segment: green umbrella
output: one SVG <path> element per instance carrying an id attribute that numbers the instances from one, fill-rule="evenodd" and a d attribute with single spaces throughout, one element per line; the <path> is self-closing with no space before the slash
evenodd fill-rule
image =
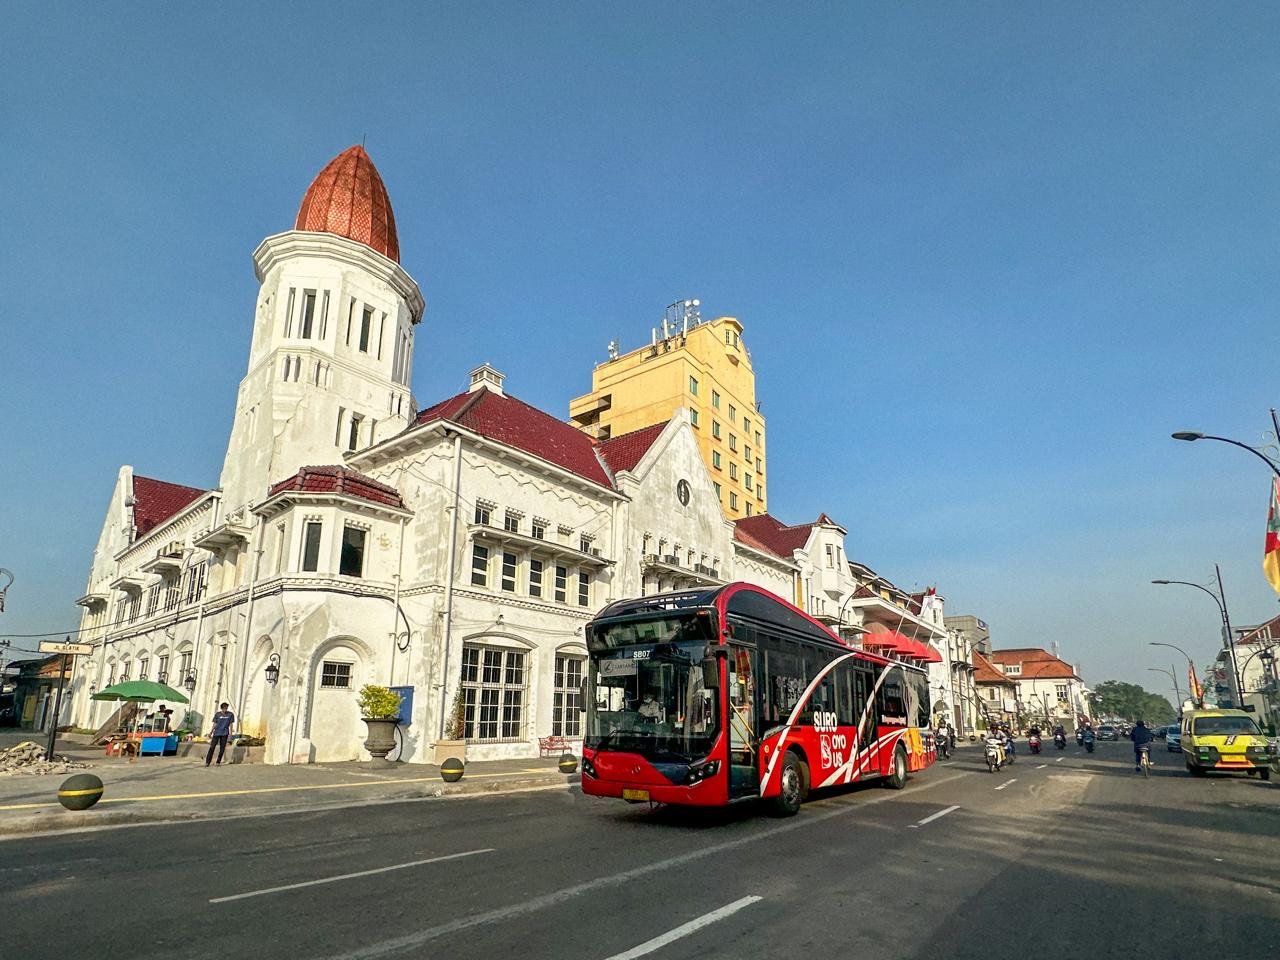
<path id="1" fill-rule="evenodd" d="M 165 684 L 144 680 L 129 680 L 112 685 L 93 695 L 91 699 L 97 701 L 127 701 L 134 702 L 171 701 L 181 703 L 189 703 L 188 698 L 180 692 Z"/>

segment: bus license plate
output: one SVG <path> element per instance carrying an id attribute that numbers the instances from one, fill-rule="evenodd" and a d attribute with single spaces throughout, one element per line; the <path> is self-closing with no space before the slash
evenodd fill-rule
<path id="1" fill-rule="evenodd" d="M 622 794 L 623 800 L 636 801 L 650 801 L 650 796 L 649 791 L 644 790 L 624 788 Z"/>

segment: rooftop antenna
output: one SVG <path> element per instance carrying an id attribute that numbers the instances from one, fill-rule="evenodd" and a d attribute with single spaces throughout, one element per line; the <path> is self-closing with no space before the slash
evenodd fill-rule
<path id="1" fill-rule="evenodd" d="M 618 358 L 619 352 L 619 345 L 617 339 L 612 339 L 608 345 L 608 355 L 610 360 L 614 360 Z"/>

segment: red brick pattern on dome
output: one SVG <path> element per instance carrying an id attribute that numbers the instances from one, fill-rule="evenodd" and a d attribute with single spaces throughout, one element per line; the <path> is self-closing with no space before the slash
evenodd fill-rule
<path id="1" fill-rule="evenodd" d="M 347 467 L 332 465 L 304 467 L 296 474 L 271 486 L 268 494 L 272 497 L 289 491 L 322 494 L 340 494 L 381 505 L 404 509 L 404 504 L 398 491 Z"/>
<path id="2" fill-rule="evenodd" d="M 317 175 L 303 197 L 295 223 L 295 230 L 333 233 L 362 243 L 398 263 L 400 258 L 395 220 L 388 195 L 380 175 L 362 146 L 355 145 L 340 153 Z"/>
<path id="3" fill-rule="evenodd" d="M 140 538 L 204 495 L 207 491 L 197 488 L 170 483 L 136 475 L 133 478 L 133 494 L 135 501 L 133 510 L 135 538 Z"/>
<path id="4" fill-rule="evenodd" d="M 634 469 L 660 435 L 670 421 L 647 427 L 607 440 L 600 444 L 600 451 L 606 462 L 614 474 Z"/>
<path id="5" fill-rule="evenodd" d="M 417 426 L 438 420 L 447 420 L 492 440 L 523 451 L 606 488 L 614 489 L 613 483 L 601 462 L 596 444 L 588 435 L 564 422 L 513 397 L 494 393 L 486 387 L 472 392 L 459 394 L 421 411 L 415 421 Z"/>
<path id="6" fill-rule="evenodd" d="M 771 515 L 767 513 L 741 518 L 735 521 L 735 536 L 742 539 L 739 534 L 744 532 L 770 552 L 789 560 L 792 559 L 794 551 L 803 548 L 808 540 L 814 524 L 804 524 L 793 526 L 786 526 Z"/>

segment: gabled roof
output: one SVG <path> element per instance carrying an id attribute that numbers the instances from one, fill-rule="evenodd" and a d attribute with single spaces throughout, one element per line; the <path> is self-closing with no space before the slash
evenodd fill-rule
<path id="1" fill-rule="evenodd" d="M 1014 648 L 1016 649 L 992 650 L 991 660 L 1002 665 L 1019 665 L 1021 669 L 1017 676 L 1013 678 L 1018 680 L 1035 679 L 1080 679 L 1071 666 L 1059 658 L 1040 648 Z"/>
<path id="2" fill-rule="evenodd" d="M 516 398 L 482 387 L 477 390 L 456 395 L 423 410 L 414 421 L 415 426 L 439 420 L 450 421 L 487 438 L 521 450 L 612 491 L 614 486 L 599 457 L 597 445 L 587 434 Z"/>
<path id="3" fill-rule="evenodd" d="M 992 651 L 990 659 L 995 662 L 1006 664 L 1021 664 L 1032 661 L 1056 659 L 1052 654 L 1042 648 L 1007 648 Z"/>
<path id="4" fill-rule="evenodd" d="M 169 483 L 134 474 L 133 479 L 133 495 L 135 500 L 133 511 L 135 538 L 140 538 L 208 492 L 198 488 Z"/>
<path id="5" fill-rule="evenodd" d="M 815 525 L 811 523 L 789 526 L 783 524 L 770 514 L 765 513 L 739 519 L 735 521 L 735 537 L 752 546 L 757 546 L 786 559 L 792 559 L 794 551 L 802 549 L 807 542 Z M 744 533 L 752 539 L 748 540 L 740 535 Z"/>
<path id="6" fill-rule="evenodd" d="M 640 429 L 605 441 L 599 445 L 599 450 L 611 470 L 615 475 L 621 472 L 633 470 L 667 426 L 669 420 L 658 424 Z"/>
<path id="7" fill-rule="evenodd" d="M 974 682 L 980 684 L 992 684 L 1016 687 L 1016 683 L 995 668 L 990 661 L 975 649 L 972 653 L 972 661 L 975 668 Z"/>
<path id="8" fill-rule="evenodd" d="M 288 491 L 340 494 L 382 505 L 404 509 L 404 504 L 398 491 L 345 466 L 306 466 L 291 477 L 273 484 L 268 491 L 269 498 Z"/>

